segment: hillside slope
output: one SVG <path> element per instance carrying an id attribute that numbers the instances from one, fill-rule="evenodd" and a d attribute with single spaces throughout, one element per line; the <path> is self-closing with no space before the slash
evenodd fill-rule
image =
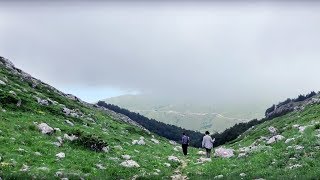
<path id="1" fill-rule="evenodd" d="M 141 177 L 146 179 L 165 177 L 169 178 L 180 163 L 173 160 L 168 160 L 169 156 L 174 155 L 179 158 L 180 154 L 176 144 L 158 136 L 152 134 L 125 116 L 93 106 L 82 101 L 74 96 L 63 93 L 20 70 L 14 67 L 12 63 L 6 59 L 0 57 L 0 179 L 59 179 L 63 178 L 76 179 L 129 179 Z"/>
<path id="2" fill-rule="evenodd" d="M 269 120 L 252 128 L 227 145 L 215 149 L 215 153 L 216 157 L 212 159 L 212 162 L 206 162 L 199 166 L 199 157 L 192 156 L 188 165 L 185 169 L 183 173 L 190 177 L 190 179 L 211 179 L 215 178 L 232 179 L 320 179 L 320 173 L 320 106 L 319 104 L 320 100 L 319 93 L 311 98 L 305 100 L 297 104 L 295 110 L 284 115 L 280 114 L 275 118 Z M 220 156 L 227 156 L 232 152 L 229 158 L 224 158 Z M 197 154 L 196 150 L 193 154 Z M 280 106 L 279 108 L 285 108 Z"/>

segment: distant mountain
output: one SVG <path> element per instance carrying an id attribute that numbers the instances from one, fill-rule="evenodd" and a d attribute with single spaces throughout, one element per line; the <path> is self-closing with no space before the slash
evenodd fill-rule
<path id="1" fill-rule="evenodd" d="M 208 130 L 212 132 L 220 132 L 238 123 L 247 122 L 252 119 L 264 117 L 264 110 L 266 109 L 266 105 L 262 104 L 258 105 L 236 106 L 237 105 L 227 107 L 210 105 L 196 104 L 185 104 L 177 103 L 147 95 L 124 95 L 121 96 L 110 98 L 103 100 L 107 103 L 114 104 L 127 109 L 131 111 L 139 113 L 149 118 L 155 119 L 162 122 L 182 127 L 183 128 L 200 131 L 204 131 Z"/>

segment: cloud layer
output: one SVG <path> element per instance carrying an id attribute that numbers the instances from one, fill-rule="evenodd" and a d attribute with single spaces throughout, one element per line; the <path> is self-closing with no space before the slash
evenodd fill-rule
<path id="1" fill-rule="evenodd" d="M 146 5 L 114 4 L 109 3 L 72 6 L 54 5 L 9 5 L 0 7 L 0 51 L 1 55 L 11 59 L 15 64 L 39 78 L 60 88 L 73 87 L 91 87 L 96 89 L 115 88 L 125 91 L 138 91 L 144 93 L 151 93 L 164 98 L 174 98 L 178 100 L 226 102 L 243 101 L 253 102 L 269 100 L 276 101 L 302 93 L 306 93 L 312 90 L 320 90 L 319 75 L 320 59 L 320 5 L 308 5 L 298 6 L 292 5 L 263 4 L 247 6 L 243 4 L 204 4 L 179 6 L 174 4 L 159 5 Z"/>

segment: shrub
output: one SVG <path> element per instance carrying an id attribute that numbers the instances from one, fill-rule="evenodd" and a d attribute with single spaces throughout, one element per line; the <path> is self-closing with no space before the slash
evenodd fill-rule
<path id="1" fill-rule="evenodd" d="M 75 141 L 76 145 L 81 146 L 85 148 L 93 151 L 100 152 L 104 149 L 103 148 L 107 146 L 107 143 L 100 138 L 100 137 L 93 135 L 82 135 Z"/>
<path id="2" fill-rule="evenodd" d="M 320 124 L 316 124 L 315 127 L 315 129 L 320 129 Z"/>

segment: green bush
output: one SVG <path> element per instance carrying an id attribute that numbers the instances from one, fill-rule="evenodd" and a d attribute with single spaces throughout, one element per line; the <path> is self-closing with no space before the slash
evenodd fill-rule
<path id="1" fill-rule="evenodd" d="M 85 148 L 93 151 L 100 152 L 104 149 L 103 148 L 107 146 L 107 143 L 99 137 L 94 135 L 82 135 L 75 141 L 74 141 L 76 145 L 81 146 Z"/>
<path id="2" fill-rule="evenodd" d="M 316 124 L 315 127 L 315 129 L 320 129 L 320 124 Z"/>

